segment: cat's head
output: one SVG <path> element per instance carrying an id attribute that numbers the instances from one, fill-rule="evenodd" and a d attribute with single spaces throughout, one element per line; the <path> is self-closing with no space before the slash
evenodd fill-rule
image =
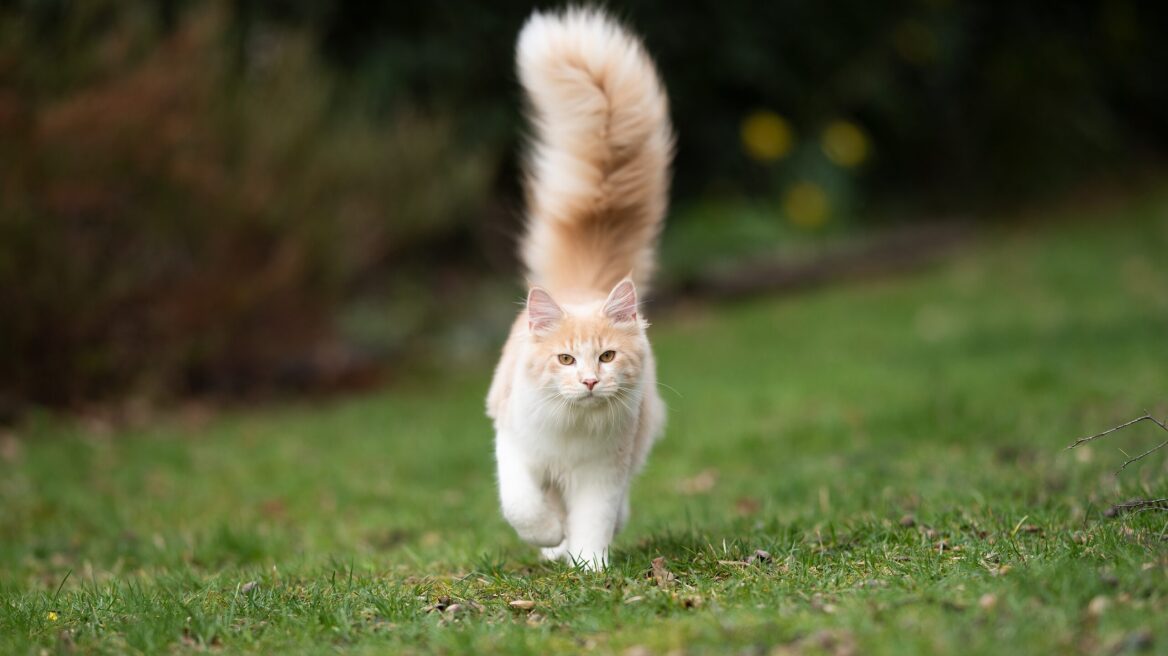
<path id="1" fill-rule="evenodd" d="M 531 347 L 527 363 L 527 373 L 542 392 L 580 405 L 599 404 L 604 401 L 625 397 L 638 386 L 649 347 L 645 332 L 646 324 L 638 314 L 636 289 L 632 281 L 627 279 L 617 284 L 605 300 L 583 305 L 561 305 L 544 289 L 537 287 L 530 289 L 526 306 Z"/>

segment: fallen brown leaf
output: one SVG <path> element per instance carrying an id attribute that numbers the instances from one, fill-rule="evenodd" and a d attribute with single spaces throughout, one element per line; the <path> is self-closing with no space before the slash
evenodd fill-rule
<path id="1" fill-rule="evenodd" d="M 744 516 L 755 515 L 761 508 L 761 501 L 754 497 L 743 496 L 738 498 L 735 503 L 735 508 L 738 514 Z"/>
<path id="2" fill-rule="evenodd" d="M 857 650 L 855 638 L 850 632 L 824 629 L 808 637 L 807 641 L 811 644 L 834 656 L 853 656 Z"/>
<path id="3" fill-rule="evenodd" d="M 272 498 L 262 502 L 260 506 L 260 511 L 263 516 L 270 519 L 281 519 L 286 515 L 287 507 L 285 501 L 280 498 Z"/>
<path id="4" fill-rule="evenodd" d="M 1100 595 L 1093 598 L 1089 603 L 1087 607 L 1087 615 L 1093 618 L 1097 618 L 1104 614 L 1104 613 L 1111 604 L 1110 600 L 1106 596 Z"/>
<path id="5" fill-rule="evenodd" d="M 817 593 L 812 596 L 811 601 L 810 601 L 812 608 L 826 614 L 833 614 L 837 611 L 837 607 L 833 603 L 828 602 L 821 594 Z"/>
<path id="6" fill-rule="evenodd" d="M 761 549 L 756 549 L 754 553 L 747 558 L 745 562 L 751 564 L 756 562 L 767 563 L 771 562 L 772 558 L 770 553 Z"/>
<path id="7" fill-rule="evenodd" d="M 444 612 L 452 603 L 450 597 L 444 596 L 438 598 L 434 603 L 424 609 L 424 611 L 428 613 L 433 612 Z"/>
<path id="8" fill-rule="evenodd" d="M 702 471 L 692 477 L 681 480 L 678 485 L 678 491 L 683 494 L 690 495 L 702 494 L 708 492 L 713 488 L 717 481 L 718 474 L 717 470 L 711 468 Z"/>
<path id="9" fill-rule="evenodd" d="M 669 586 L 676 578 L 674 574 L 668 570 L 665 564 L 665 559 L 662 555 L 653 559 L 651 574 L 658 587 L 664 588 Z"/>

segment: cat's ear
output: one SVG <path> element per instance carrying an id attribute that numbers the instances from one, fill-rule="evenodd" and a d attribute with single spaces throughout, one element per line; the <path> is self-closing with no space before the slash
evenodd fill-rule
<path id="1" fill-rule="evenodd" d="M 638 301 L 635 286 L 631 279 L 626 278 L 616 285 L 610 293 L 604 307 L 604 313 L 611 321 L 619 323 L 635 321 L 637 317 L 637 307 Z"/>
<path id="2" fill-rule="evenodd" d="M 539 287 L 532 287 L 529 292 L 526 303 L 526 307 L 529 321 L 529 329 L 534 333 L 546 332 L 555 328 L 564 317 L 564 312 L 547 291 Z"/>

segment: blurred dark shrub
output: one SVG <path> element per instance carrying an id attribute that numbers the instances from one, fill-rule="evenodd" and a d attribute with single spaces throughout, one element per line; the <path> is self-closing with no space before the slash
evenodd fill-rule
<path id="1" fill-rule="evenodd" d="M 0 98 L 0 309 L 0 404 L 69 403 L 136 391 L 185 392 L 207 387 L 261 386 L 323 354 L 338 303 L 350 285 L 396 251 L 449 231 L 466 209 L 482 203 L 489 169 L 486 158 L 453 141 L 446 120 L 401 109 L 383 121 L 334 106 L 338 95 L 305 35 L 289 30 L 270 30 L 239 67 L 225 44 L 233 16 L 211 3 L 186 12 L 172 29 L 159 29 L 154 13 L 131 3 L 80 3 L 45 31 L 34 14 L 4 20 L 0 62 L 4 83 Z"/>

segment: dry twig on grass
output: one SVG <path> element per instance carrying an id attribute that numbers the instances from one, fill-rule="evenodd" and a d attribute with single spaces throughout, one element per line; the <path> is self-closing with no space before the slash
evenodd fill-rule
<path id="1" fill-rule="evenodd" d="M 1117 517 L 1129 513 L 1136 513 L 1148 511 L 1163 510 L 1168 511 L 1168 497 L 1157 499 L 1134 499 L 1130 501 L 1112 506 L 1104 513 L 1106 517 Z M 1152 416 L 1151 412 L 1145 411 L 1144 415 L 1097 434 L 1079 439 L 1066 448 L 1071 449 L 1142 421 L 1150 421 L 1168 433 L 1168 425 Z M 1139 454 L 1128 458 L 1115 473 L 1119 474 L 1131 464 L 1141 460 L 1168 445 L 1168 439 Z"/>
<path id="2" fill-rule="evenodd" d="M 1100 438 L 1141 421 L 1150 421 L 1166 432 L 1168 432 L 1168 425 L 1152 416 L 1150 412 L 1145 411 L 1144 415 L 1109 429 L 1100 433 L 1079 439 L 1067 447 L 1069 450 L 1075 448 L 1083 444 Z M 1168 440 L 1166 440 L 1136 456 L 1130 457 L 1125 461 L 1117 471 L 1116 474 L 1120 473 L 1128 466 L 1167 446 L 1168 446 Z"/>
<path id="3" fill-rule="evenodd" d="M 1151 510 L 1164 510 L 1168 511 L 1168 498 L 1162 498 L 1158 499 L 1138 499 L 1123 503 L 1117 504 L 1112 506 L 1104 513 L 1106 517 L 1116 517 L 1131 512 L 1141 512 Z"/>

